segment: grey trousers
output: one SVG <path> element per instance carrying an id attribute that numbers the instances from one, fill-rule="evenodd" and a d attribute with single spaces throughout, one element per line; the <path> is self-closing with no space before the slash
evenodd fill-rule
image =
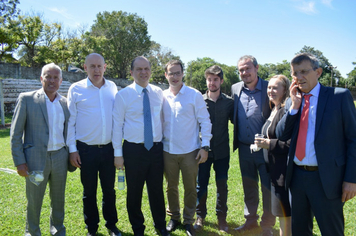
<path id="1" fill-rule="evenodd" d="M 27 204 L 27 214 L 25 235 L 38 236 L 42 234 L 39 226 L 40 222 L 40 216 L 43 199 L 47 184 L 49 185 L 49 194 L 51 202 L 50 227 L 50 235 L 62 236 L 66 235 L 66 230 L 63 224 L 65 211 L 64 212 L 65 200 L 65 190 L 67 173 L 68 153 L 64 147 L 59 150 L 47 153 L 46 165 L 43 171 L 44 176 L 44 180 L 37 186 L 30 181 L 29 178 L 26 178 L 26 194 L 28 203 Z M 28 170 L 32 172 L 37 170 Z"/>

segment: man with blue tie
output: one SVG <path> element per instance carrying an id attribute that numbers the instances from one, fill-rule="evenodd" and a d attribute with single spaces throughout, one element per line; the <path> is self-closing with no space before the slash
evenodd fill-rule
<path id="1" fill-rule="evenodd" d="M 344 235 L 344 224 L 343 207 L 345 202 L 353 198 L 356 193 L 356 111 L 351 94 L 347 89 L 324 87 L 317 80 L 321 76 L 322 70 L 316 57 L 306 52 L 295 56 L 291 62 L 291 73 L 293 80 L 290 88 L 291 100 L 287 106 L 288 112 L 280 123 L 278 128 L 284 130 L 282 139 L 287 139 L 291 137 L 291 141 L 286 180 L 286 186 L 290 188 L 292 196 L 292 235 L 312 235 L 313 217 L 315 217 L 322 235 L 328 236 Z"/>
<path id="2" fill-rule="evenodd" d="M 161 116 L 163 100 L 163 92 L 159 87 L 149 84 L 149 80 L 151 75 L 151 66 L 149 61 L 145 57 L 139 56 L 134 59 L 131 64 L 131 75 L 134 79 L 134 83 L 121 90 L 116 94 L 113 115 L 114 126 L 113 137 L 113 141 L 116 169 L 126 169 L 127 195 L 127 209 L 131 225 L 135 236 L 143 236 L 145 228 L 144 221 L 144 217 L 141 208 L 143 187 L 146 182 L 151 211 L 153 218 L 155 228 L 158 234 L 164 236 L 168 236 L 169 234 L 166 229 L 165 212 L 165 206 L 163 190 L 163 154 L 162 133 L 162 125 Z M 122 138 L 124 141 L 122 145 Z"/>

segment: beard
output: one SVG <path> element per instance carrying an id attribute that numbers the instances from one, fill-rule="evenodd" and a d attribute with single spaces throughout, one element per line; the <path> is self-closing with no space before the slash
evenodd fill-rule
<path id="1" fill-rule="evenodd" d="M 219 88 L 213 87 L 215 88 L 209 88 L 209 91 L 214 93 L 218 91 L 219 91 L 220 87 Z"/>

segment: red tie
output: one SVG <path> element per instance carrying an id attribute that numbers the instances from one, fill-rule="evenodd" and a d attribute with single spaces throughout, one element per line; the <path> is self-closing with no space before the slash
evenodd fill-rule
<path id="1" fill-rule="evenodd" d="M 308 120 L 310 103 L 309 100 L 312 95 L 310 94 L 306 95 L 303 96 L 305 100 L 301 116 L 300 121 L 299 127 L 298 138 L 296 148 L 296 157 L 297 157 L 299 161 L 301 161 L 305 158 L 306 141 L 308 126 Z"/>

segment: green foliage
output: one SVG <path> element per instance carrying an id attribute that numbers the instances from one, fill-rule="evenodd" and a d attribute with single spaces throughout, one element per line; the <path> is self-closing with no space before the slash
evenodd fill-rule
<path id="1" fill-rule="evenodd" d="M 356 84 L 356 66 L 355 66 L 353 70 L 348 74 L 346 75 L 348 76 L 346 81 L 347 83 L 347 87 L 351 86 L 355 86 Z M 352 62 L 353 65 L 356 65 L 356 63 L 356 62 Z"/>
<path id="2" fill-rule="evenodd" d="M 291 79 L 290 70 L 290 64 L 287 60 L 283 60 L 282 63 L 272 64 L 273 63 L 268 63 L 263 65 L 259 65 L 258 74 L 259 77 L 265 80 L 267 80 L 275 75 L 280 75 L 280 74 L 284 75 L 290 79 Z"/>
<path id="3" fill-rule="evenodd" d="M 92 50 L 103 55 L 108 65 L 107 70 L 107 75 L 116 76 L 119 78 L 127 78 L 127 75 L 131 61 L 137 56 L 147 53 L 150 49 L 151 44 L 150 37 L 147 30 L 147 24 L 144 19 L 134 14 L 121 11 L 115 11 L 109 12 L 105 11 L 102 13 L 98 13 L 97 18 L 91 28 L 91 33 L 86 35 L 86 39 L 89 46 Z"/>
<path id="4" fill-rule="evenodd" d="M 165 73 L 165 65 L 168 61 L 173 60 L 180 60 L 180 57 L 173 54 L 171 50 L 167 48 L 162 48 L 160 44 L 155 42 L 156 41 L 152 41 L 151 44 L 150 51 L 146 54 L 144 55 L 147 57 L 151 64 L 151 82 L 161 83 L 165 83 L 166 82 Z"/>
<path id="5" fill-rule="evenodd" d="M 12 62 L 16 61 L 12 54 L 19 46 L 17 42 L 18 38 L 15 34 L 11 34 L 18 25 L 16 19 L 20 11 L 17 8 L 17 4 L 19 4 L 19 0 L 2 0 L 0 3 L 0 61 L 5 62 Z"/>
<path id="6" fill-rule="evenodd" d="M 206 81 L 204 73 L 206 69 L 214 65 L 219 65 L 222 69 L 224 73 L 224 82 L 221 88 L 222 92 L 230 94 L 231 90 L 231 85 L 238 82 L 237 68 L 234 66 L 228 66 L 224 64 L 219 63 L 212 59 L 207 57 L 202 58 L 197 58 L 197 60 L 191 61 L 188 64 L 185 74 L 185 80 L 186 84 L 193 87 L 197 89 L 203 93 L 207 90 Z"/>
<path id="7" fill-rule="evenodd" d="M 331 77 L 331 73 L 333 73 L 332 78 L 333 78 L 332 85 L 334 86 L 336 85 L 335 81 L 335 77 L 341 79 L 342 77 L 340 72 L 335 68 L 332 69 L 332 65 L 329 61 L 323 54 L 321 51 L 314 49 L 314 47 L 306 46 L 306 45 L 296 54 L 301 53 L 309 53 L 314 55 L 319 60 L 320 64 L 320 66 L 323 70 L 322 74 L 319 79 L 320 83 L 326 86 L 330 86 Z"/>

